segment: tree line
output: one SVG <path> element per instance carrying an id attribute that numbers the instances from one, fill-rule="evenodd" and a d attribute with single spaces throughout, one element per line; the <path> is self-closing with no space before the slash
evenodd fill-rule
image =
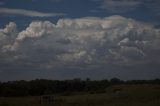
<path id="1" fill-rule="evenodd" d="M 107 87 L 114 85 L 123 84 L 160 84 L 160 79 L 150 80 L 134 80 L 124 81 L 117 78 L 114 78 L 110 80 L 90 80 L 88 77 L 86 80 L 82 80 L 78 78 L 71 80 L 53 80 L 39 79 L 28 81 L 23 80 L 19 81 L 12 81 L 4 82 L 0 82 L 0 97 L 8 97 L 27 96 L 35 96 L 46 95 L 59 94 L 66 95 L 72 93 L 80 92 L 99 93 L 103 93 Z"/>

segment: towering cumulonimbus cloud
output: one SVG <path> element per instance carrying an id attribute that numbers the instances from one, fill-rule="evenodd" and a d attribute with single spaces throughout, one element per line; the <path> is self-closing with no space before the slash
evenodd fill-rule
<path id="1" fill-rule="evenodd" d="M 0 44 L 1 48 L 5 52 L 1 53 L 0 54 L 5 61 L 12 60 L 12 64 L 17 63 L 25 64 L 35 66 L 33 65 L 49 68 L 73 66 L 78 68 L 81 66 L 86 65 L 89 67 L 106 65 L 107 64 L 124 65 L 146 64 L 152 62 L 160 63 L 159 59 L 160 47 L 159 48 L 160 40 L 160 29 L 153 28 L 154 26 L 136 21 L 135 20 L 119 16 L 110 16 L 112 17 L 101 18 L 93 17 L 89 17 L 74 19 L 61 19 L 55 24 L 48 21 L 37 21 L 33 22 L 24 30 L 18 33 L 15 33 L 16 26 L 14 23 L 10 23 L 5 29 L 0 29 L 0 37 L 2 40 L 3 36 L 11 37 L 11 35 L 5 35 L 13 31 L 17 38 L 14 38 L 14 42 Z M 10 55 L 4 56 L 4 53 L 10 53 Z"/>

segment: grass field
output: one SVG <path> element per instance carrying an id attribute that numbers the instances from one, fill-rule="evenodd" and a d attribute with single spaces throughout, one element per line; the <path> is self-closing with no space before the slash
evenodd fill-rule
<path id="1" fill-rule="evenodd" d="M 39 97 L 26 97 L 8 98 L 0 98 L 0 106 L 160 106 L 160 85 L 120 85 L 118 86 L 114 86 L 106 88 L 106 92 L 105 93 L 97 94 L 82 94 L 63 96 L 55 96 L 55 101 L 52 103 L 46 103 L 40 104 L 39 99 Z"/>

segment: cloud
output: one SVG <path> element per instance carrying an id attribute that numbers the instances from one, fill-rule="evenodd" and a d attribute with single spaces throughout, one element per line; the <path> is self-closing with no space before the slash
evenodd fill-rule
<path id="1" fill-rule="evenodd" d="M 130 12 L 138 8 L 139 7 L 143 6 L 147 8 L 152 11 L 155 15 L 160 16 L 160 9 L 159 4 L 160 6 L 160 1 L 158 0 L 94 0 L 92 1 L 99 2 L 100 4 L 100 8 L 103 9 L 104 9 L 111 13 L 125 13 Z M 92 13 L 92 10 L 91 11 Z"/>
<path id="2" fill-rule="evenodd" d="M 1 63 L 6 62 L 11 64 L 24 65 L 31 67 L 49 68 L 52 69 L 71 67 L 84 69 L 84 70 L 102 66 L 104 67 L 109 64 L 112 64 L 120 66 L 128 66 L 145 64 L 154 63 L 160 63 L 159 59 L 160 47 L 159 48 L 160 40 L 160 29 L 155 29 L 153 26 L 120 16 L 112 16 L 103 18 L 93 17 L 88 17 L 73 19 L 59 19 L 57 23 L 55 24 L 49 21 L 37 21 L 31 22 L 29 26 L 24 30 L 17 33 L 15 23 L 11 23 L 4 28 L 0 30 L 0 37 L 1 41 L 5 41 L 4 43 L 0 42 L 1 50 L 0 55 L 3 61 L 0 61 Z M 8 41 L 12 35 L 13 37 L 11 42 Z"/>
<path id="3" fill-rule="evenodd" d="M 18 32 L 16 24 L 14 22 L 10 22 L 7 26 L 6 24 L 6 28 L 2 29 L 0 29 L 0 43 L 1 41 L 0 46 L 3 47 L 1 46 L 6 45 L 14 42 L 17 36 Z"/>
<path id="4" fill-rule="evenodd" d="M 144 2 L 145 6 L 150 9 L 158 16 L 160 16 L 160 9 L 159 4 L 160 6 L 160 1 L 158 0 L 147 0 L 145 1 Z"/>
<path id="5" fill-rule="evenodd" d="M 0 8 L 0 14 L 4 14 L 17 15 L 23 16 L 36 17 L 47 17 L 62 16 L 66 14 L 62 13 L 46 13 L 35 11 L 30 10 L 20 9 L 6 8 Z"/>
<path id="6" fill-rule="evenodd" d="M 49 0 L 53 2 L 59 2 L 64 0 Z"/>
<path id="7" fill-rule="evenodd" d="M 6 3 L 4 2 L 0 2 L 0 5 L 4 5 Z"/>
<path id="8" fill-rule="evenodd" d="M 101 7 L 101 8 L 105 9 L 110 12 L 115 13 L 123 13 L 136 9 L 141 3 L 141 1 L 137 0 L 101 0 L 103 1 Z"/>
<path id="9" fill-rule="evenodd" d="M 99 11 L 95 9 L 93 9 L 88 12 L 94 13 L 98 13 Z"/>
<path id="10" fill-rule="evenodd" d="M 64 0 L 49 0 L 47 1 L 54 2 L 60 2 Z M 34 2 L 39 2 L 39 0 L 31 0 Z"/>

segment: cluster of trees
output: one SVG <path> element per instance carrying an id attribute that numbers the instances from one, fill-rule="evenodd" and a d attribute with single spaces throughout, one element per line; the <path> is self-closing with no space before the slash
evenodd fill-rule
<path id="1" fill-rule="evenodd" d="M 96 93 L 105 92 L 105 90 L 108 86 L 120 84 L 160 84 L 160 79 L 150 80 L 141 80 L 123 81 L 122 80 L 115 78 L 114 78 L 110 80 L 100 80 L 98 81 L 94 80 L 94 81 L 89 79 L 83 80 L 80 79 L 66 80 L 61 81 L 57 80 L 48 80 L 40 79 L 29 81 L 23 81 L 25 80 L 19 81 L 14 81 L 4 82 L 0 82 L 0 95 L 1 97 L 16 96 L 36 96 L 54 94 L 67 94 L 75 92 L 85 92 Z"/>

